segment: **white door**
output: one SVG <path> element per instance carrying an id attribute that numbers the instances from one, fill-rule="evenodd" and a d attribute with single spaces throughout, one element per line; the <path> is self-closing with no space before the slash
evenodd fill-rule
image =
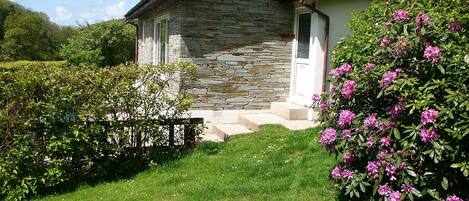
<path id="1" fill-rule="evenodd" d="M 295 29 L 295 41 L 293 46 L 292 65 L 292 77 L 289 101 L 295 103 L 303 105 L 308 105 L 312 103 L 311 98 L 313 94 L 319 94 L 322 92 L 323 84 L 323 73 L 324 51 L 324 45 L 325 23 L 317 15 L 307 11 L 299 11 L 296 16 Z"/>

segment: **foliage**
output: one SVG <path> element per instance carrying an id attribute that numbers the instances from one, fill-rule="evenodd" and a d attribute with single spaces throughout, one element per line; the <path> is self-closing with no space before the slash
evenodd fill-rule
<path id="1" fill-rule="evenodd" d="M 20 200 L 55 187 L 66 182 L 72 182 L 76 178 L 100 179 L 122 168 L 129 168 L 129 161 L 137 161 L 143 168 L 155 150 L 145 148 L 154 145 L 164 143 L 164 133 L 157 124 L 145 123 L 151 120 L 161 120 L 180 117 L 191 105 L 190 97 L 183 92 L 177 91 L 178 78 L 182 72 L 189 75 L 194 73 L 196 67 L 187 63 L 173 63 L 164 65 L 140 67 L 134 66 L 120 66 L 109 68 L 98 68 L 86 67 L 76 68 L 60 65 L 46 65 L 41 62 L 15 67 L 4 67 L 0 68 L 0 145 L 0 197 L 9 200 Z"/>
<path id="2" fill-rule="evenodd" d="M 55 60 L 60 59 L 59 51 L 61 46 L 66 42 L 67 38 L 75 33 L 75 29 L 71 27 L 61 27 L 50 21 L 47 14 L 30 11 L 15 3 L 9 1 L 1 0 L 0 3 L 0 60 Z"/>
<path id="3" fill-rule="evenodd" d="M 333 65 L 337 67 L 331 71 L 331 93 L 322 95 L 321 100 L 316 102 L 314 106 L 319 107 L 321 123 L 324 128 L 320 141 L 323 146 L 344 159 L 333 170 L 331 175 L 347 200 L 460 200 L 469 198 L 469 165 L 469 92 L 468 88 L 469 70 L 468 39 L 467 28 L 469 24 L 468 6 L 467 1 L 454 1 L 375 1 L 367 11 L 354 14 L 350 26 L 354 34 L 342 41 L 334 52 Z"/>
<path id="4" fill-rule="evenodd" d="M 101 67 L 117 65 L 133 61 L 135 57 L 135 37 L 136 33 L 135 29 L 132 25 L 128 24 L 121 20 L 115 20 L 86 26 L 80 29 L 77 35 L 71 37 L 68 44 L 64 46 L 61 52 L 62 56 L 72 64 L 76 65 L 85 64 L 94 64 Z"/>
<path id="5" fill-rule="evenodd" d="M 94 186 L 84 186 L 73 192 L 39 199 L 44 201 L 75 200 L 89 201 L 96 200 L 135 200 L 147 201 L 190 200 L 196 201 L 209 200 L 224 200 L 228 201 L 251 200 L 262 200 L 331 201 L 336 200 L 337 194 L 328 178 L 329 168 L 336 161 L 317 143 L 310 143 L 314 140 L 317 140 L 319 129 L 310 129 L 302 131 L 290 131 L 280 126 L 266 126 L 255 133 L 232 137 L 226 143 L 212 144 L 197 146 L 196 150 L 187 157 L 169 164 L 159 164 L 151 169 L 136 176 L 131 179 L 117 182 L 105 183 Z M 217 152 L 207 151 L 216 148 Z"/>

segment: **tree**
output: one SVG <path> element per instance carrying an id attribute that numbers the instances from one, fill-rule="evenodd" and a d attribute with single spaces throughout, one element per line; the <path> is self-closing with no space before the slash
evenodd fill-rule
<path id="1" fill-rule="evenodd" d="M 68 38 L 76 32 L 75 27 L 62 27 L 50 21 L 49 17 L 45 13 L 35 12 L 26 9 L 20 5 L 6 0 L 0 0 L 0 60 L 57 60 L 61 59 L 60 56 L 59 51 L 62 45 L 67 42 Z"/>
<path id="2" fill-rule="evenodd" d="M 46 28 L 47 25 L 44 17 L 36 13 L 29 12 L 27 13 L 18 13 L 8 16 L 5 21 L 5 36 L 4 49 L 9 58 L 15 60 L 48 60 L 52 59 L 53 50 L 51 48 L 51 43 L 49 34 Z"/>
<path id="3" fill-rule="evenodd" d="M 77 34 L 70 38 L 67 44 L 61 49 L 61 55 L 72 64 L 76 65 L 85 64 L 94 64 L 101 67 L 108 66 L 112 66 L 128 62 L 133 61 L 135 52 L 134 48 L 135 38 L 134 39 L 136 33 L 135 28 L 121 20 L 113 20 L 92 25 L 88 25 L 80 29 Z"/>

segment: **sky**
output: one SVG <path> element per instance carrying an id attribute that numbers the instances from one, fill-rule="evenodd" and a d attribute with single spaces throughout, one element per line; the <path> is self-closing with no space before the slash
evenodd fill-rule
<path id="1" fill-rule="evenodd" d="M 94 23 L 107 20 L 123 18 L 124 14 L 137 4 L 139 0 L 11 0 L 29 9 L 46 13 L 52 21 L 60 25 L 70 25 L 75 26 L 87 22 L 91 24 Z"/>

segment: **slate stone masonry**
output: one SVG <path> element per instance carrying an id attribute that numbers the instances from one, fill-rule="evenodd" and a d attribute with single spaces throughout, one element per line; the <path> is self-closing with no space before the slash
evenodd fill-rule
<path id="1" fill-rule="evenodd" d="M 175 61 L 179 60 L 190 61 L 197 65 L 199 69 L 196 82 L 187 82 L 182 78 L 181 87 L 194 95 L 195 101 L 193 109 L 221 110 L 240 109 L 268 109 L 271 102 L 280 101 L 285 101 L 289 94 L 293 27 L 295 10 L 293 3 L 280 3 L 274 0 L 176 0 L 170 1 L 142 17 L 141 22 L 161 14 L 163 9 L 169 13 L 170 28 L 170 60 Z M 148 53 L 141 53 L 139 59 L 148 60 Z M 140 45 L 140 50 L 146 52 L 152 48 Z M 141 33 L 138 38 L 142 40 Z"/>

